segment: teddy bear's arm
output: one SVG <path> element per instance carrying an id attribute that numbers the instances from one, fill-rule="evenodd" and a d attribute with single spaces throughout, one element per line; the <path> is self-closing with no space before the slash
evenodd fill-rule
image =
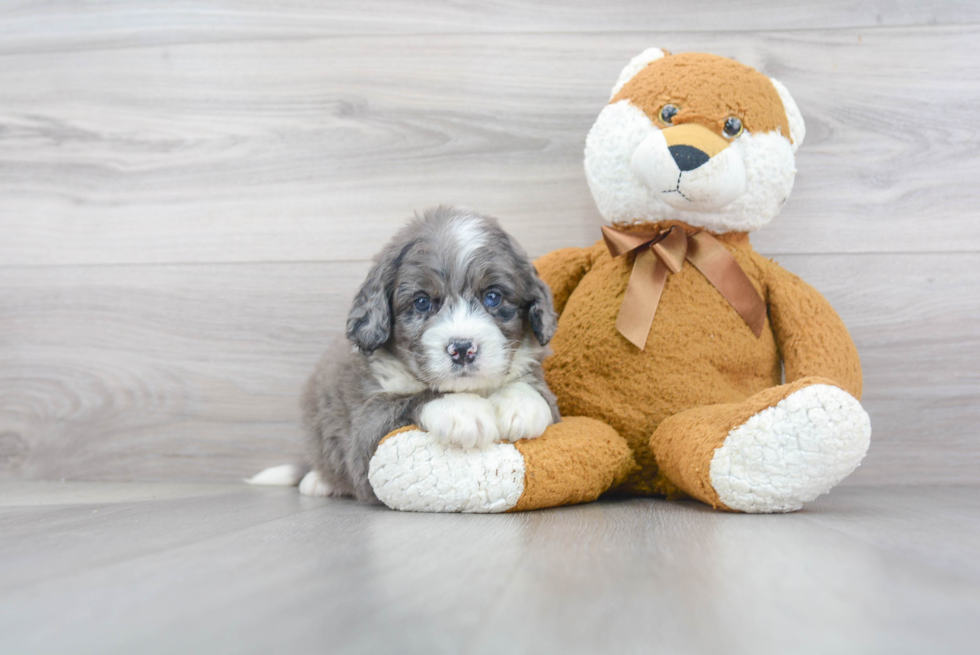
<path id="1" fill-rule="evenodd" d="M 534 261 L 534 265 L 540 277 L 550 288 L 553 294 L 555 311 L 561 314 L 570 296 L 586 273 L 591 269 L 593 257 L 591 248 L 577 248 L 571 247 L 557 250 L 542 256 Z"/>
<path id="2" fill-rule="evenodd" d="M 769 317 L 784 364 L 786 384 L 808 376 L 819 376 L 831 379 L 860 400 L 862 390 L 862 371 L 856 347 L 841 319 L 827 300 L 815 289 L 774 262 L 766 261 Z"/>

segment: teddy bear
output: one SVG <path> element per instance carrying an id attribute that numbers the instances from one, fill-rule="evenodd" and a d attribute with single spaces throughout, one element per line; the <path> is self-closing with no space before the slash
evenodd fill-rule
<path id="1" fill-rule="evenodd" d="M 442 445 L 413 425 L 384 437 L 371 462 L 370 481 L 378 497 L 391 508 L 418 511 L 497 512 L 516 511 L 591 501 L 606 493 L 695 499 L 721 510 L 752 513 L 793 512 L 835 486 L 860 464 L 870 444 L 871 422 L 861 403 L 862 374 L 857 350 L 840 318 L 816 289 L 753 250 L 747 235 L 774 219 L 789 196 L 795 176 L 795 152 L 805 138 L 805 123 L 791 94 L 780 82 L 732 59 L 704 53 L 674 54 L 652 47 L 629 61 L 585 140 L 586 179 L 602 219 L 601 238 L 592 247 L 560 249 L 534 261 L 540 276 L 551 288 L 559 321 L 544 368 L 547 383 L 556 395 L 563 419 L 538 438 L 469 450 Z"/>

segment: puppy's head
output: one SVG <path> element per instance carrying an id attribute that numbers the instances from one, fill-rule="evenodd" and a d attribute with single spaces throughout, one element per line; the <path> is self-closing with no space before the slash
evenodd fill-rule
<path id="1" fill-rule="evenodd" d="M 348 321 L 347 336 L 361 352 L 370 354 L 381 348 L 394 357 L 417 379 L 430 388 L 442 391 L 463 391 L 499 387 L 521 366 L 527 366 L 529 351 L 539 353 L 555 332 L 557 321 L 549 288 L 540 280 L 525 253 L 494 219 L 462 209 L 439 207 L 412 221 L 384 248 L 354 301 Z"/>
<path id="2" fill-rule="evenodd" d="M 794 154 L 806 135 L 803 119 L 795 102 L 784 85 L 752 68 L 723 57 L 698 53 L 670 54 L 653 47 L 634 58 L 621 73 L 608 105 L 602 110 L 587 138 L 585 154 L 586 176 L 600 212 L 608 222 L 619 223 L 676 220 L 717 232 L 754 230 L 769 222 L 779 211 L 792 189 L 796 169 Z"/>

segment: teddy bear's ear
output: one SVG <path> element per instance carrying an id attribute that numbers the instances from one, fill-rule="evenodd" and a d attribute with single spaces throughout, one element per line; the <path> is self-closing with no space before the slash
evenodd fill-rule
<path id="1" fill-rule="evenodd" d="M 668 51 L 654 47 L 645 50 L 633 58 L 621 72 L 616 83 L 613 88 L 610 97 L 610 101 L 622 88 L 622 87 L 640 71 L 652 62 L 669 55 Z"/>
<path id="2" fill-rule="evenodd" d="M 800 111 L 795 101 L 786 87 L 780 82 L 773 78 L 769 78 L 775 88 L 783 104 L 790 129 L 790 137 L 792 141 L 792 149 L 794 153 L 803 142 L 805 137 L 806 130 L 804 121 Z"/>

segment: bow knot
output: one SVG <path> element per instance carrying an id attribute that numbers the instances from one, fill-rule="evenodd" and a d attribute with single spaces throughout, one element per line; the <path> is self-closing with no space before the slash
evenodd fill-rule
<path id="1" fill-rule="evenodd" d="M 675 226 L 656 232 L 630 232 L 602 226 L 603 237 L 611 256 L 618 257 L 634 251 L 636 256 L 616 325 L 617 329 L 632 343 L 643 351 L 669 273 L 679 273 L 685 261 L 691 262 L 716 288 L 743 318 L 757 338 L 761 336 L 766 317 L 766 305 L 734 257 L 716 238 L 701 230 L 689 236 L 682 228 Z"/>

